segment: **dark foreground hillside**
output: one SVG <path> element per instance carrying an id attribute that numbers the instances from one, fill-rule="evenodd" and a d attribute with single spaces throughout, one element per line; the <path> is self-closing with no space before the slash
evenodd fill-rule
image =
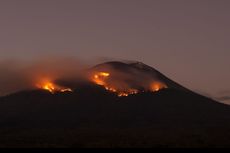
<path id="1" fill-rule="evenodd" d="M 106 92 L 103 88 L 96 86 L 87 86 L 73 93 L 59 94 L 52 94 L 42 91 L 27 91 L 0 98 L 0 147 L 230 147 L 230 107 L 207 98 L 191 93 L 176 90 L 166 89 L 156 93 L 143 93 L 120 98 L 113 94 Z"/>
<path id="2" fill-rule="evenodd" d="M 162 128 L 151 128 L 105 128 L 107 129 L 99 128 L 51 128 L 25 128 L 1 129 L 0 145 L 1 149 L 2 147 L 19 148 L 17 147 L 29 148 L 34 147 L 45 148 L 49 147 L 56 148 L 121 148 L 141 148 L 145 147 L 150 148 L 156 147 L 165 148 L 184 147 L 182 148 L 191 147 L 211 147 L 215 148 L 224 147 L 229 147 L 229 141 L 230 133 L 228 128 L 190 128 L 186 127 L 186 128 L 181 127 L 175 128 L 166 127 Z"/>

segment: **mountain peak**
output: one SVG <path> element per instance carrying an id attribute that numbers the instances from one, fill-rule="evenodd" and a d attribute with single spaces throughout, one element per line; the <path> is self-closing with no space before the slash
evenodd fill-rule
<path id="1" fill-rule="evenodd" d="M 150 66 L 147 65 L 142 62 L 136 61 L 138 62 L 135 62 L 129 63 L 129 65 L 139 69 L 150 71 L 158 71 L 156 70 Z"/>
<path id="2" fill-rule="evenodd" d="M 108 62 L 97 65 L 91 69 L 94 72 L 107 72 L 112 74 L 110 78 L 112 83 L 115 83 L 120 82 L 125 83 L 125 86 L 133 87 L 137 86 L 142 87 L 144 83 L 144 87 L 149 86 L 150 82 L 160 82 L 169 88 L 174 89 L 186 91 L 188 91 L 188 89 L 187 89 L 175 82 L 170 79 L 161 73 L 157 70 L 139 61 L 126 61 L 122 62 L 118 61 L 112 61 Z"/>

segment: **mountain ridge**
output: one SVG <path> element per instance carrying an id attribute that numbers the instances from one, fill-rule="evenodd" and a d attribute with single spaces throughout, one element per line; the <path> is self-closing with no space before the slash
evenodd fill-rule
<path id="1" fill-rule="evenodd" d="M 15 142 L 19 143 L 17 140 L 23 141 L 28 146 L 60 144 L 66 146 L 66 143 L 76 146 L 76 143 L 81 146 L 92 146 L 91 142 L 98 143 L 102 146 L 105 146 L 105 142 L 109 141 L 115 146 L 119 146 L 121 141 L 132 147 L 140 144 L 145 147 L 154 146 L 160 144 L 168 146 L 175 146 L 175 144 L 182 147 L 186 146 L 185 141 L 192 146 L 215 146 L 230 145 L 230 127 L 230 106 L 218 102 L 190 91 L 171 87 L 162 89 L 156 92 L 147 91 L 123 97 L 118 97 L 115 93 L 107 91 L 103 86 L 90 82 L 81 84 L 81 86 L 72 92 L 62 92 L 51 93 L 48 91 L 39 89 L 19 92 L 4 97 L 0 97 L 0 133 L 2 133 L 0 140 L 0 144 L 14 145 Z M 119 73 L 128 72 L 133 73 L 128 64 L 115 63 L 115 67 L 118 68 Z M 108 63 L 93 67 L 92 71 L 104 71 Z M 114 63 L 109 63 L 109 67 L 114 66 Z M 73 138 L 69 139 L 69 131 Z M 137 69 L 132 64 L 131 69 Z M 133 139 L 134 134 L 138 136 Z M 55 138 L 55 140 L 50 140 L 50 138 Z M 155 142 L 156 137 L 159 139 Z M 59 142 L 60 138 L 63 141 Z"/>

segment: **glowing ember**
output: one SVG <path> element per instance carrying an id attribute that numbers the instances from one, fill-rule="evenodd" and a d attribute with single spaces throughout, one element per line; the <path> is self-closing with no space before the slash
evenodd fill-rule
<path id="1" fill-rule="evenodd" d="M 100 71 L 99 76 L 103 76 L 106 77 L 110 76 L 110 74 L 105 72 L 101 72 Z"/>
<path id="2" fill-rule="evenodd" d="M 64 92 L 73 92 L 72 89 L 68 88 L 64 88 L 66 89 L 62 89 L 59 91 Z"/>
<path id="3" fill-rule="evenodd" d="M 129 89 L 128 92 L 128 94 L 136 94 L 140 92 L 136 89 Z"/>
<path id="4" fill-rule="evenodd" d="M 130 95 L 139 93 L 139 91 L 135 89 L 129 89 L 126 91 L 118 91 L 117 89 L 105 86 L 105 89 L 111 92 L 116 93 L 118 93 L 116 94 L 120 97 L 126 97 Z"/>
<path id="5" fill-rule="evenodd" d="M 117 90 L 113 88 L 105 86 L 105 89 L 112 92 L 117 92 Z"/>
<path id="6" fill-rule="evenodd" d="M 42 82 L 37 84 L 36 87 L 41 89 L 46 90 L 52 93 L 59 92 L 72 92 L 72 89 L 60 86 L 53 83 L 49 81 L 42 81 Z"/>
<path id="7" fill-rule="evenodd" d="M 121 97 L 125 97 L 129 96 L 129 94 L 127 93 L 120 92 L 122 93 L 118 93 L 118 96 Z"/>

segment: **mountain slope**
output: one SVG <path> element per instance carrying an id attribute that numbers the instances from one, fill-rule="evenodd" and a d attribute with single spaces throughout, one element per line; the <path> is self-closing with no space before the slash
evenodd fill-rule
<path id="1" fill-rule="evenodd" d="M 125 80 L 131 87 L 134 84 L 142 83 L 142 79 L 152 77 L 157 80 L 167 84 L 167 88 L 154 92 L 148 91 L 123 97 L 119 97 L 115 94 L 106 90 L 103 86 L 98 85 L 92 82 L 85 82 L 78 86 L 74 92 L 66 93 L 58 93 L 52 94 L 47 91 L 40 90 L 24 91 L 0 98 L 0 130 L 1 136 L 0 141 L 0 145 L 13 146 L 23 141 L 25 146 L 45 145 L 49 146 L 53 144 L 67 146 L 70 144 L 74 147 L 78 146 L 82 147 L 86 146 L 91 147 L 95 145 L 104 147 L 108 145 L 117 146 L 128 146 L 132 147 L 137 146 L 151 147 L 160 145 L 172 147 L 175 146 L 230 146 L 230 106 L 219 103 L 215 101 L 192 92 L 180 85 L 174 82 L 156 70 L 148 66 L 141 63 L 133 63 L 109 62 L 94 67 L 89 71 L 109 71 L 112 75 L 116 73 L 121 74 L 125 73 Z M 123 80 L 120 74 L 119 77 L 113 77 Z M 130 77 L 131 81 L 126 80 Z"/>
<path id="2" fill-rule="evenodd" d="M 30 126 L 37 125 L 46 127 L 46 123 L 49 126 L 72 126 L 84 124 L 86 125 L 92 123 L 105 126 L 110 125 L 116 126 L 122 122 L 121 126 L 141 126 L 143 122 L 149 126 L 156 125 L 159 121 L 159 126 L 164 126 L 174 122 L 183 125 L 188 124 L 192 126 L 207 125 L 218 125 L 220 121 L 223 124 L 227 124 L 230 117 L 230 111 L 229 106 L 219 103 L 191 92 L 187 89 L 171 80 L 153 68 L 139 62 L 127 63 L 118 62 L 117 61 L 100 64 L 89 70 L 94 72 L 95 71 L 110 72 L 114 77 L 114 74 L 120 74 L 113 78 L 112 82 L 118 80 L 122 83 L 124 82 L 130 86 L 139 86 L 143 81 L 155 79 L 164 83 L 167 85 L 167 89 L 154 93 L 148 91 L 127 97 L 118 97 L 114 94 L 107 91 L 101 86 L 88 82 L 84 82 L 74 93 L 63 93 L 51 94 L 42 90 L 22 92 L 11 95 L 6 97 L 0 98 L 0 125 L 7 126 L 11 125 L 20 126 Z"/>
<path id="3" fill-rule="evenodd" d="M 30 91 L 1 98 L 0 103 L 0 125 L 4 127 L 6 126 L 17 127 L 65 127 L 98 126 L 106 127 L 109 126 L 115 127 L 162 126 L 219 126 L 229 125 L 230 113 L 230 107 L 207 98 L 181 91 L 170 89 L 165 89 L 156 93 L 141 93 L 136 95 L 132 95 L 128 97 L 118 97 L 111 93 L 109 93 L 99 86 L 93 85 L 84 88 L 73 93 L 57 94 L 52 95 L 43 91 Z"/>
<path id="4" fill-rule="evenodd" d="M 139 78 L 136 80 L 143 79 L 145 82 L 145 80 L 147 76 L 147 80 L 151 78 L 158 80 L 165 83 L 168 87 L 169 88 L 186 91 L 190 91 L 189 90 L 175 82 L 168 78 L 164 75 L 155 69 L 151 67 L 140 62 L 135 62 L 127 63 L 121 62 L 113 61 L 111 62 L 103 63 L 95 66 L 95 67 L 92 68 L 92 70 L 103 71 L 111 71 L 111 70 L 116 73 L 122 73 L 126 74 L 130 78 L 136 76 Z"/>

